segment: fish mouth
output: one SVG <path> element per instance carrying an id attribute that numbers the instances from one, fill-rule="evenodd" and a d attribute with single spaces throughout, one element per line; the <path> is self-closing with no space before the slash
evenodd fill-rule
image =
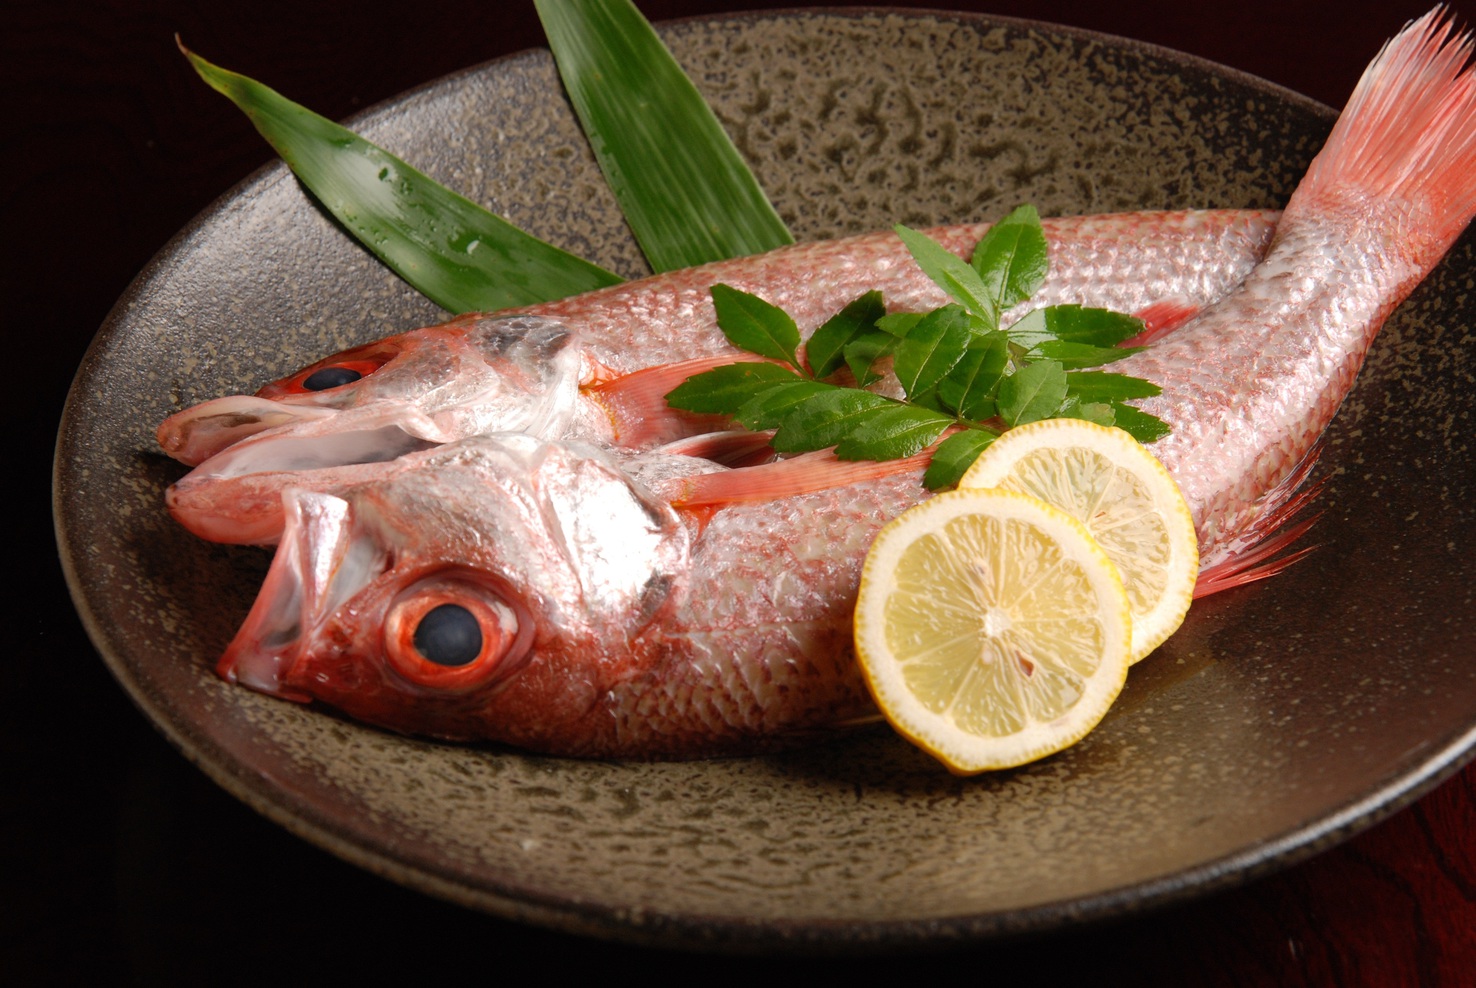
<path id="1" fill-rule="evenodd" d="M 271 544 L 277 542 L 283 528 L 282 493 L 291 486 L 330 494 L 373 478 L 384 469 L 384 465 L 405 456 L 443 445 L 448 437 L 422 414 L 399 405 L 341 413 L 271 429 L 237 442 L 198 465 L 166 491 L 166 505 L 179 524 L 206 540 L 232 544 Z"/>
<path id="2" fill-rule="evenodd" d="M 288 701 L 309 702 L 312 695 L 293 684 L 293 677 L 320 623 L 387 569 L 387 554 L 375 541 L 355 531 L 352 508 L 344 498 L 310 491 L 288 490 L 282 497 L 285 522 L 280 543 L 251 611 L 217 664 L 217 673 L 227 680 Z"/>
<path id="3" fill-rule="evenodd" d="M 167 454 L 189 466 L 197 466 L 237 443 L 267 431 L 333 416 L 335 409 L 308 405 L 292 405 L 248 395 L 232 395 L 198 404 L 167 418 L 157 429 L 157 442 Z"/>

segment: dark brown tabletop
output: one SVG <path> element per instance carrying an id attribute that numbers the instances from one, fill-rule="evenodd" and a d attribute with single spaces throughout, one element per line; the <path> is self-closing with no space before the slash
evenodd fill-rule
<path id="1" fill-rule="evenodd" d="M 0 38 L 0 74 L 5 83 L 3 257 L 0 270 L 12 379 L 20 382 L 21 465 L 8 502 L 21 539 L 11 558 L 14 643 L 0 667 L 0 967 L 5 983 L 236 983 L 332 976 L 337 982 L 468 969 L 484 979 L 591 963 L 658 975 L 875 972 L 905 976 L 951 973 L 978 980 L 1016 976 L 1056 984 L 1075 974 L 1097 984 L 1476 985 L 1476 767 L 1470 764 L 1413 804 L 1317 857 L 1249 884 L 1117 922 L 920 957 L 803 959 L 709 958 L 582 939 L 464 911 L 362 872 L 287 833 L 229 797 L 168 745 L 115 684 L 81 629 L 62 579 L 50 522 L 50 457 L 63 400 L 86 345 L 131 279 L 181 226 L 272 155 L 235 109 L 195 79 L 173 44 L 175 31 L 212 60 L 254 75 L 330 117 L 341 118 L 429 79 L 542 42 L 531 1 L 427 4 L 392 9 L 338 0 L 205 6 L 177 0 L 79 1 L 9 9 Z M 1186 50 L 1339 106 L 1380 41 L 1424 9 L 1423 0 L 1137 2 L 1129 10 L 1080 0 L 972 0 L 955 6 L 1094 29 Z M 651 19 L 780 6 L 760 0 L 652 0 L 639 4 Z"/>

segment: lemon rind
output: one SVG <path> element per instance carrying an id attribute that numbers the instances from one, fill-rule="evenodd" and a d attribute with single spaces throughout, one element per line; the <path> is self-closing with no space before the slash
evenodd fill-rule
<path id="1" fill-rule="evenodd" d="M 1027 454 L 1043 448 L 1063 449 L 1083 445 L 1112 457 L 1119 466 L 1127 467 L 1150 488 L 1170 530 L 1172 559 L 1168 565 L 1168 581 L 1157 604 L 1148 613 L 1135 616 L 1132 664 L 1142 660 L 1172 635 L 1182 623 L 1190 607 L 1199 570 L 1197 537 L 1192 517 L 1174 479 L 1149 450 L 1123 430 L 1077 419 L 1049 419 L 1010 429 L 991 444 L 960 479 L 959 489 L 992 489 L 1002 482 L 1015 464 Z"/>
<path id="2" fill-rule="evenodd" d="M 855 621 L 858 660 L 868 689 L 891 725 L 958 775 L 1019 766 L 1065 749 L 1080 740 L 1102 720 L 1125 683 L 1129 662 L 1132 622 L 1129 602 L 1116 568 L 1081 523 L 1063 511 L 1031 497 L 1007 491 L 962 490 L 933 497 L 893 520 L 878 535 L 863 567 Z M 913 541 L 960 515 L 988 511 L 992 516 L 1027 520 L 1046 530 L 1086 572 L 1098 601 L 1091 610 L 1103 620 L 1105 642 L 1098 669 L 1089 678 L 1086 690 L 1066 715 L 1004 737 L 972 735 L 926 708 L 903 683 L 900 664 L 884 644 L 884 597 L 895 585 L 894 573 L 901 555 Z"/>

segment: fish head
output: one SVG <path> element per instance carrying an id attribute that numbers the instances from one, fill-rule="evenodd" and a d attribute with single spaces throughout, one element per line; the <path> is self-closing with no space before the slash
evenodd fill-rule
<path id="1" fill-rule="evenodd" d="M 409 733 L 462 740 L 489 739 L 545 750 L 568 748 L 601 699 L 616 683 L 640 673 L 653 650 L 651 631 L 685 591 L 689 544 L 687 529 L 670 506 L 642 489 L 611 457 L 592 449 L 519 434 L 470 439 L 435 451 L 387 479 L 335 494 L 294 490 L 286 491 L 286 528 L 258 599 L 217 667 L 226 678 L 285 699 L 321 701 L 363 721 Z"/>
<path id="2" fill-rule="evenodd" d="M 576 408 L 583 366 L 582 349 L 562 323 L 528 315 L 503 318 L 469 317 L 441 326 L 417 330 L 328 357 L 262 389 L 256 396 L 232 396 L 197 405 L 167 420 L 159 429 L 160 445 L 187 463 L 203 457 L 165 496 L 170 511 L 185 528 L 206 539 L 237 544 L 270 544 L 278 540 L 283 522 L 281 492 L 290 486 L 333 492 L 380 475 L 379 464 L 481 433 L 518 432 L 557 437 L 567 430 Z"/>
<path id="3" fill-rule="evenodd" d="M 404 333 L 328 356 L 261 388 L 255 395 L 234 395 L 203 402 L 166 419 L 158 429 L 158 442 L 169 455 L 195 467 L 245 441 L 330 437 L 356 428 L 366 409 L 381 418 L 397 413 L 404 421 L 402 430 L 429 442 L 448 442 L 471 435 L 504 431 L 519 431 L 557 436 L 573 414 L 583 368 L 581 350 L 571 332 L 556 320 L 530 315 L 499 317 L 475 315 Z"/>

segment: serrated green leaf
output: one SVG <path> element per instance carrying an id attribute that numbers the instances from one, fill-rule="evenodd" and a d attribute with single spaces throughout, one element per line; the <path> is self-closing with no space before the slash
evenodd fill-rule
<path id="1" fill-rule="evenodd" d="M 991 227 L 977 245 L 970 263 L 995 301 L 995 311 L 1002 312 L 1030 298 L 1041 285 L 1048 271 L 1048 249 L 1038 213 L 1033 205 L 1022 205 Z"/>
<path id="2" fill-rule="evenodd" d="M 997 438 L 999 434 L 987 429 L 969 428 L 956 433 L 943 440 L 934 452 L 931 462 L 924 476 L 924 484 L 928 489 L 936 491 L 956 484 L 985 448 Z"/>
<path id="3" fill-rule="evenodd" d="M 999 312 L 994 296 L 971 265 L 923 234 L 898 224 L 894 228 L 924 273 L 957 302 L 983 320 L 991 328 L 998 325 Z"/>
<path id="4" fill-rule="evenodd" d="M 828 390 L 818 392 L 799 401 L 785 414 L 771 444 L 777 452 L 798 452 L 822 449 L 834 446 L 870 417 L 878 407 L 894 404 L 889 399 L 873 393 L 839 386 L 826 386 Z"/>
<path id="5" fill-rule="evenodd" d="M 837 458 L 848 460 L 892 460 L 910 456 L 924 449 L 954 423 L 952 417 L 915 406 L 891 402 L 873 410 L 836 448 Z"/>
<path id="6" fill-rule="evenodd" d="M 792 408 L 802 401 L 835 386 L 796 377 L 792 380 L 762 385 L 762 390 L 757 392 L 734 413 L 734 418 L 747 428 L 758 431 L 778 428 Z"/>
<path id="7" fill-rule="evenodd" d="M 772 384 L 800 380 L 793 371 L 773 363 L 746 362 L 726 365 L 692 376 L 665 396 L 669 406 L 702 414 L 722 414 L 733 415 L 758 391 Z"/>
<path id="8" fill-rule="evenodd" d="M 1109 403 L 1097 402 L 1085 402 L 1075 395 L 1067 395 L 1055 417 L 1081 419 L 1105 426 L 1111 426 L 1115 424 L 1114 408 Z"/>
<path id="9" fill-rule="evenodd" d="M 1002 332 L 997 331 L 975 342 L 938 386 L 938 393 L 945 405 L 967 420 L 982 421 L 993 417 L 997 413 L 995 396 L 1008 362 L 1007 336 Z"/>
<path id="10" fill-rule="evenodd" d="M 1144 323 L 1132 316 L 1104 309 L 1088 308 L 1073 304 L 1061 304 L 1032 310 L 1007 329 L 1013 342 L 1027 349 L 1036 348 L 1047 341 L 1056 340 L 1099 347 L 1111 347 L 1142 332 Z"/>
<path id="11" fill-rule="evenodd" d="M 1068 394 L 1075 395 L 1085 402 L 1097 402 L 1145 398 L 1159 395 L 1163 389 L 1151 382 L 1131 376 L 1107 372 L 1085 371 L 1072 371 L 1067 374 Z"/>
<path id="12" fill-rule="evenodd" d="M 706 102 L 630 0 L 536 0 L 536 5 L 566 89 L 608 181 L 642 249 L 656 272 L 683 269 L 711 261 L 760 253 L 794 241 Z"/>
<path id="13" fill-rule="evenodd" d="M 1135 317 L 1125 313 L 1073 304 L 1062 304 L 1044 308 L 1052 335 L 1061 340 L 1109 348 L 1144 332 L 1144 323 Z"/>
<path id="14" fill-rule="evenodd" d="M 1126 431 L 1141 443 L 1147 444 L 1167 436 L 1171 430 L 1168 424 L 1161 419 L 1134 406 L 1115 401 L 1112 404 L 1115 426 Z"/>
<path id="15" fill-rule="evenodd" d="M 806 358 L 815 377 L 824 379 L 845 364 L 844 347 L 855 339 L 873 330 L 877 322 L 886 313 L 881 291 L 870 291 L 854 300 L 814 331 L 806 344 Z"/>
<path id="16" fill-rule="evenodd" d="M 894 370 L 906 395 L 910 397 L 930 390 L 950 372 L 964 354 L 972 337 L 969 327 L 969 314 L 959 306 L 948 305 L 927 313 L 911 330 L 905 338 L 899 339 L 894 351 Z"/>
<path id="17" fill-rule="evenodd" d="M 451 312 L 489 311 L 553 300 L 621 282 L 619 277 L 528 234 L 436 182 L 389 153 L 250 78 L 214 65 L 180 47 L 202 79 L 241 109 L 323 207 L 382 262 L 420 293 Z"/>
<path id="18" fill-rule="evenodd" d="M 1117 361 L 1141 351 L 1146 348 L 1099 347 L 1088 344 L 1058 340 L 1046 340 L 1035 347 L 1030 353 L 1033 357 L 1056 360 L 1069 370 L 1096 367 Z"/>
<path id="19" fill-rule="evenodd" d="M 1003 330 L 1011 343 L 1028 351 L 1046 343 L 1057 339 L 1049 328 L 1045 309 L 1035 309 L 1028 312 L 1011 325 Z"/>
<path id="20" fill-rule="evenodd" d="M 860 386 L 865 387 L 879 379 L 881 375 L 874 370 L 874 364 L 892 355 L 899 338 L 877 331 L 863 334 L 845 346 L 844 353 L 846 362 Z"/>
<path id="21" fill-rule="evenodd" d="M 923 317 L 924 313 L 901 312 L 888 314 L 876 320 L 876 327 L 888 334 L 900 339 L 906 337 Z"/>
<path id="22" fill-rule="evenodd" d="M 736 346 L 758 355 L 785 361 L 798 370 L 800 366 L 797 354 L 800 335 L 794 320 L 781 309 L 755 295 L 721 284 L 716 284 L 710 289 L 719 327 L 728 340 Z"/>
<path id="23" fill-rule="evenodd" d="M 1040 361 L 1027 365 L 1000 382 L 997 397 L 999 413 L 1012 427 L 1053 416 L 1066 396 L 1066 374 L 1060 364 L 1052 361 Z"/>

